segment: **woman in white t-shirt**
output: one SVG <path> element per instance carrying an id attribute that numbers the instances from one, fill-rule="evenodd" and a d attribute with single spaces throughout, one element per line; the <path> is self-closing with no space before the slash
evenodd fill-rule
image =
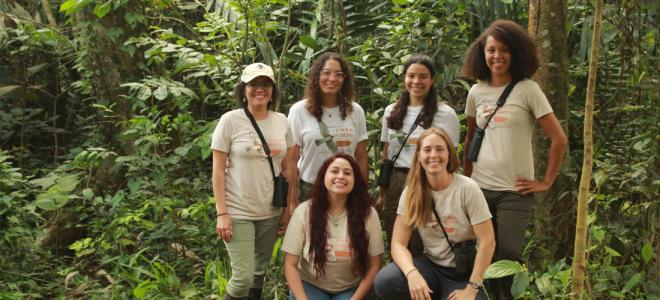
<path id="1" fill-rule="evenodd" d="M 357 160 L 359 167 L 359 174 L 366 180 L 368 175 L 367 136 L 365 114 L 360 105 L 354 102 L 355 88 L 354 78 L 350 64 L 338 54 L 328 51 L 317 58 L 310 69 L 305 91 L 305 99 L 297 102 L 289 110 L 288 118 L 292 131 L 295 145 L 292 149 L 292 156 L 298 161 L 297 178 L 301 179 L 291 182 L 296 185 L 300 202 L 306 200 L 320 166 L 326 159 L 336 153 L 342 152 L 351 155 Z"/>
<path id="2" fill-rule="evenodd" d="M 290 222 L 281 248 L 286 254 L 284 262 L 284 273 L 290 289 L 290 299 L 328 299 L 335 300 L 364 299 L 372 286 L 374 278 L 379 269 L 383 245 L 380 222 L 377 213 L 369 201 L 366 182 L 358 173 L 359 167 L 356 161 L 348 154 L 338 153 L 325 160 L 320 167 L 309 201 L 304 202 L 296 208 Z"/>
<path id="3" fill-rule="evenodd" d="M 492 23 L 468 49 L 463 66 L 463 76 L 479 80 L 469 91 L 466 104 L 467 130 L 464 152 L 469 153 L 473 136 L 477 128 L 486 130 L 476 162 L 464 159 L 464 174 L 475 180 L 481 188 L 486 198 L 493 216 L 497 239 L 496 259 L 521 260 L 526 230 L 531 213 L 534 193 L 547 191 L 552 185 L 559 171 L 567 143 L 565 134 L 546 97 L 536 82 L 530 79 L 539 67 L 536 47 L 526 30 L 513 21 L 499 20 Z M 532 138 L 535 124 L 539 125 L 551 142 L 548 151 L 547 169 L 543 179 L 535 179 L 532 145 Z M 512 276 L 491 281 L 496 299 L 513 299 L 511 294 Z M 496 110 L 498 100 L 507 86 L 517 81 L 503 105 Z"/>
<path id="4" fill-rule="evenodd" d="M 293 141 L 286 117 L 272 110 L 279 98 L 277 88 L 274 82 L 273 69 L 262 63 L 253 63 L 245 68 L 234 91 L 234 95 L 242 108 L 230 111 L 222 115 L 213 133 L 211 147 L 213 154 L 212 182 L 217 214 L 216 232 L 223 240 L 231 261 L 232 275 L 228 283 L 225 299 L 260 299 L 265 274 L 277 236 L 278 227 L 282 234 L 290 214 L 288 210 L 273 206 L 274 184 L 269 162 L 260 138 L 249 118 L 249 114 L 253 116 L 269 148 L 275 174 L 283 173 L 289 178 L 294 163 L 288 156 Z"/>
<path id="5" fill-rule="evenodd" d="M 432 59 L 426 55 L 416 54 L 407 59 L 403 66 L 404 72 L 404 87 L 397 102 L 387 106 L 383 115 L 381 137 L 383 144 L 382 159 L 392 159 L 401 150 L 400 154 L 397 159 L 387 188 L 380 187 L 376 208 L 383 210 L 384 225 L 388 240 L 390 242 L 399 199 L 405 185 L 405 181 L 416 149 L 416 142 L 422 131 L 432 127 L 444 129 L 450 135 L 453 148 L 459 144 L 460 124 L 454 109 L 445 103 L 438 100 L 438 94 L 434 84 L 436 72 Z M 421 248 L 418 236 L 414 235 L 411 245 L 415 255 L 421 254 Z M 407 140 L 404 141 L 415 121 L 419 115 L 421 120 Z"/>
<path id="6" fill-rule="evenodd" d="M 381 299 L 447 299 L 451 300 L 476 299 L 487 299 L 482 287 L 483 274 L 490 263 L 495 247 L 495 237 L 487 204 L 477 184 L 467 177 L 454 173 L 459 163 L 456 152 L 448 135 L 442 129 L 431 128 L 426 130 L 420 135 L 405 189 L 401 197 L 394 226 L 391 250 L 393 263 L 385 267 L 377 274 L 374 285 L 376 293 Z M 476 253 L 473 266 L 458 263 L 453 250 L 458 244 L 476 240 Z M 413 258 L 407 246 L 414 228 L 418 229 L 424 245 L 424 255 Z"/>

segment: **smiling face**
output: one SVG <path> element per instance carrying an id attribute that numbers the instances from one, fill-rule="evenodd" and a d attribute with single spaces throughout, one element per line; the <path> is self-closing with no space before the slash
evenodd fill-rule
<path id="1" fill-rule="evenodd" d="M 325 174 L 324 180 L 324 184 L 329 194 L 332 194 L 338 196 L 347 196 L 353 189 L 355 182 L 355 173 L 350 163 L 346 159 L 340 158 L 336 158 L 329 166 Z"/>
<path id="2" fill-rule="evenodd" d="M 324 96 L 336 96 L 341 89 L 345 78 L 345 74 L 342 68 L 340 63 L 336 60 L 332 59 L 328 59 L 325 63 L 319 75 L 319 87 Z"/>
<path id="3" fill-rule="evenodd" d="M 427 174 L 440 174 L 447 171 L 447 167 L 449 160 L 449 149 L 445 140 L 437 134 L 430 134 L 422 140 L 418 154 L 418 158 L 421 165 Z"/>
<path id="4" fill-rule="evenodd" d="M 484 48 L 484 52 L 486 64 L 489 69 L 491 74 L 491 78 L 504 77 L 510 77 L 510 73 L 509 71 L 511 60 L 511 55 L 509 51 L 509 47 L 505 44 L 497 40 L 492 36 L 488 36 Z"/>
<path id="5" fill-rule="evenodd" d="M 421 64 L 411 64 L 407 69 L 405 75 L 405 89 L 409 92 L 411 99 L 420 100 L 425 99 L 429 92 L 433 83 L 433 79 L 430 71 L 425 65 Z"/>
<path id="6" fill-rule="evenodd" d="M 264 76 L 259 76 L 251 81 L 245 85 L 245 96 L 247 100 L 248 105 L 254 108 L 259 108 L 266 107 L 271 99 L 273 90 L 273 85 L 272 81 L 268 78 Z"/>

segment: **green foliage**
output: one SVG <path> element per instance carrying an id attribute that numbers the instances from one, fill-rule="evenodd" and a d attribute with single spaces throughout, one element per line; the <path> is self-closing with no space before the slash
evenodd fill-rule
<path id="1" fill-rule="evenodd" d="M 242 65 L 260 60 L 274 66 L 282 98 L 280 112 L 302 98 L 306 75 L 314 58 L 325 50 L 339 51 L 350 61 L 357 79 L 358 101 L 367 112 L 370 180 L 375 180 L 380 152 L 379 134 L 384 107 L 397 99 L 401 87 L 402 63 L 409 54 L 421 52 L 434 58 L 439 72 L 435 82 L 441 97 L 461 113 L 469 83 L 460 78 L 460 65 L 469 42 L 495 18 L 508 18 L 526 24 L 526 1 L 489 0 L 323 1 L 306 0 L 200 1 L 144 0 L 50 0 L 56 25 L 49 24 L 39 1 L 0 2 L 0 144 L 0 206 L 0 253 L 0 298 L 219 298 L 224 294 L 230 270 L 226 252 L 214 231 L 215 221 L 210 179 L 210 136 L 221 114 L 237 106 L 231 95 Z M 658 10 L 646 2 L 623 1 L 621 7 L 610 6 L 610 16 L 604 24 L 596 110 L 596 137 L 596 148 L 594 186 L 591 202 L 589 264 L 591 299 L 642 298 L 658 294 L 658 228 L 657 120 L 657 31 L 653 26 Z M 570 108 L 569 130 L 573 161 L 581 161 L 581 123 L 592 20 L 588 3 L 569 0 Z M 497 262 L 488 269 L 487 278 L 515 274 L 513 294 L 523 299 L 567 298 L 570 285 L 570 264 L 564 259 L 557 261 Z M 278 241 L 266 280 L 265 295 L 269 298 L 287 298 Z M 531 242 L 528 251 L 543 251 L 544 245 Z"/>

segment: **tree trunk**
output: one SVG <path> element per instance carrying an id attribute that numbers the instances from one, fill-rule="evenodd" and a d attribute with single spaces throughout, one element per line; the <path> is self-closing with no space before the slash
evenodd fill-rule
<path id="1" fill-rule="evenodd" d="M 584 144 L 583 164 L 579 188 L 577 214 L 576 232 L 575 237 L 572 283 L 573 282 L 571 297 L 573 299 L 582 299 L 587 263 L 586 259 L 587 239 L 588 200 L 592 173 L 593 147 L 592 125 L 598 57 L 599 53 L 603 0 L 596 1 L 596 9 L 594 19 L 594 26 L 592 38 L 592 46 L 589 67 L 588 83 L 587 87 L 585 103 L 583 138 Z"/>
<path id="2" fill-rule="evenodd" d="M 565 0 L 529 0 L 529 19 L 528 28 L 538 47 L 540 67 L 533 79 L 538 83 L 548 99 L 565 132 L 568 133 L 567 121 L 569 116 L 568 101 L 568 72 L 567 35 L 565 30 L 567 9 Z M 534 213 L 535 231 L 535 239 L 547 252 L 536 251 L 538 257 L 533 257 L 532 261 L 541 258 L 554 260 L 570 255 L 572 249 L 565 245 L 570 245 L 573 240 L 572 236 L 564 231 L 555 230 L 559 228 L 572 228 L 574 221 L 572 211 L 574 211 L 574 198 L 571 194 L 574 179 L 566 176 L 566 172 L 560 172 L 553 186 L 548 192 L 538 193 L 535 197 L 535 209 Z M 547 167 L 549 140 L 541 130 L 537 128 L 534 136 L 534 143 L 536 170 L 537 176 L 543 176 Z M 568 165 L 570 155 L 566 155 L 562 167 L 562 171 Z"/>

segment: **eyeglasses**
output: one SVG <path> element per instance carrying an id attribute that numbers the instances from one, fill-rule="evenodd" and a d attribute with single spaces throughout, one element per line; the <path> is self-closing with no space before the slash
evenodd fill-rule
<path id="1" fill-rule="evenodd" d="M 247 86 L 254 89 L 260 89 L 258 88 L 264 89 L 271 88 L 273 87 L 273 83 L 269 82 L 257 82 L 254 81 L 247 83 Z"/>
<path id="2" fill-rule="evenodd" d="M 324 70 L 320 73 L 322 78 L 323 77 L 329 78 L 332 76 L 337 79 L 341 80 L 345 79 L 346 76 L 345 73 L 341 72 L 342 71 L 337 72 L 333 72 L 329 70 Z"/>

